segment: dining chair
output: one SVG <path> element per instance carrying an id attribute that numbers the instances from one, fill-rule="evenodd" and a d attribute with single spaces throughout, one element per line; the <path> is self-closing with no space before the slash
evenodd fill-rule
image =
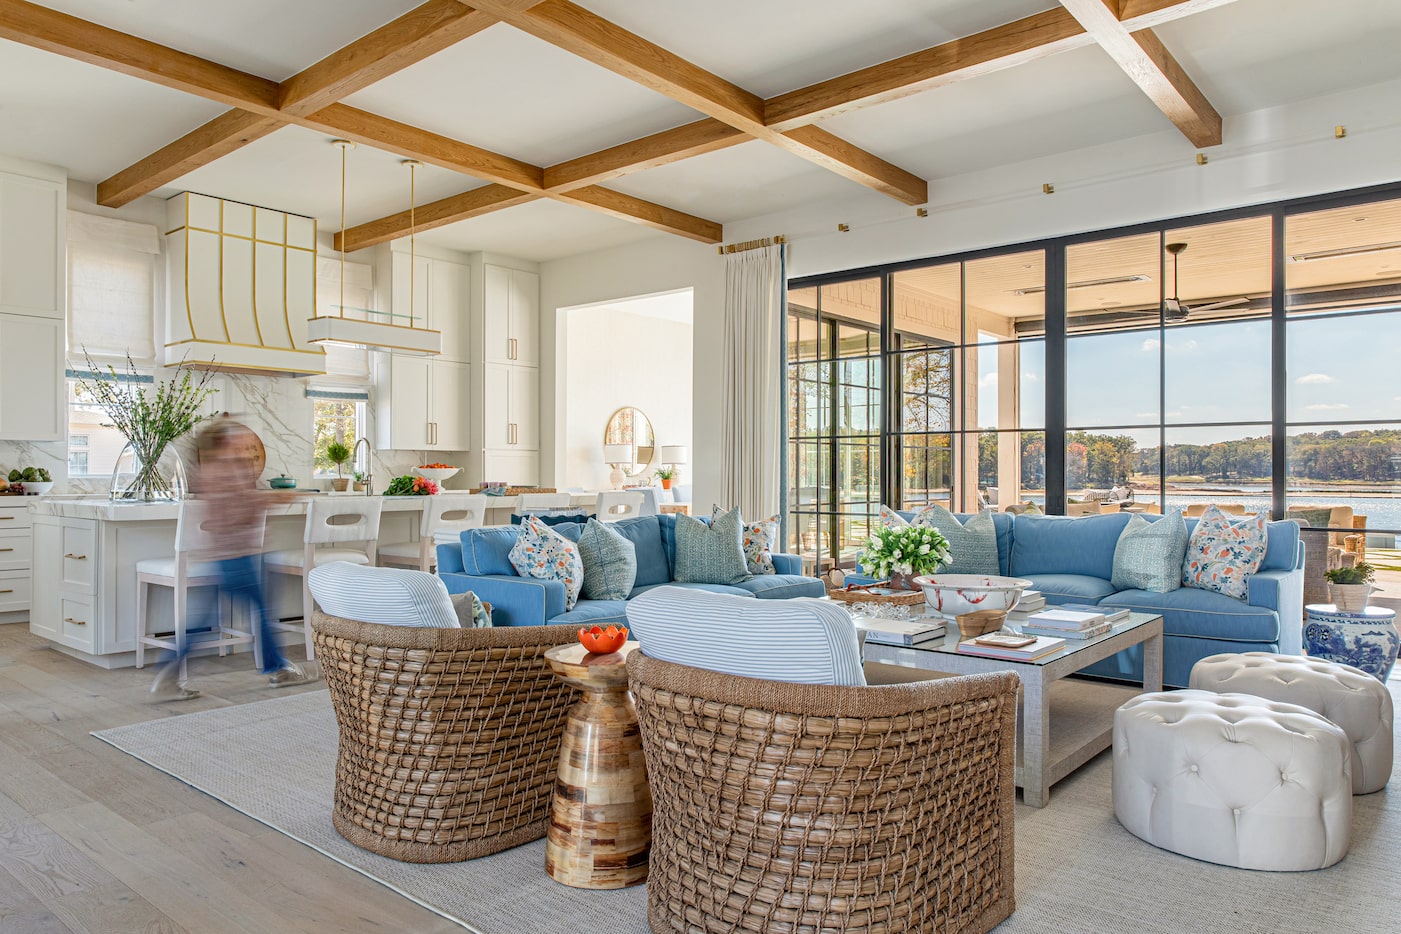
<path id="1" fill-rule="evenodd" d="M 436 537 L 444 533 L 452 533 L 484 526 L 488 497 L 483 494 L 444 493 L 426 497 L 420 523 L 418 541 L 382 545 L 377 550 L 378 563 L 382 565 L 411 567 L 430 573 L 436 568 Z"/>

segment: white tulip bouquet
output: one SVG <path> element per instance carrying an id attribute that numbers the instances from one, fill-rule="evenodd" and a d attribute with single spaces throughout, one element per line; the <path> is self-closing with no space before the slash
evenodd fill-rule
<path id="1" fill-rule="evenodd" d="M 865 573 L 876 578 L 889 578 L 896 574 L 917 575 L 933 573 L 950 562 L 951 554 L 948 542 L 937 529 L 930 527 L 904 526 L 895 528 L 878 528 L 872 535 L 857 559 Z"/>

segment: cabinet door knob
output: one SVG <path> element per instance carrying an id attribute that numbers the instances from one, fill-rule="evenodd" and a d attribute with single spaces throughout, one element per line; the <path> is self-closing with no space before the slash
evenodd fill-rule
<path id="1" fill-rule="evenodd" d="M 69 617 L 65 617 L 64 622 L 70 623 L 76 625 L 86 625 L 86 621 L 80 620 L 73 618 Z"/>

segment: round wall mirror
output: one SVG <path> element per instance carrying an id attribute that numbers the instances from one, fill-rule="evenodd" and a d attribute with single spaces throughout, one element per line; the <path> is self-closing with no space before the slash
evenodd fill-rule
<path id="1" fill-rule="evenodd" d="M 655 440 L 652 426 L 646 415 L 634 407 L 621 407 L 612 414 L 605 428 L 604 445 L 627 445 L 629 459 L 616 464 L 627 477 L 637 477 L 646 471 L 651 464 L 655 451 Z M 612 464 L 611 455 L 606 455 L 607 462 Z"/>

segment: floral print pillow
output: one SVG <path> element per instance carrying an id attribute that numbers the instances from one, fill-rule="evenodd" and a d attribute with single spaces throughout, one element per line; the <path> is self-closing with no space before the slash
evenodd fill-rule
<path id="1" fill-rule="evenodd" d="M 881 505 L 879 511 L 878 524 L 883 528 L 898 528 L 906 526 L 910 524 L 907 520 L 896 511 L 885 505 Z"/>
<path id="2" fill-rule="evenodd" d="M 564 584 L 566 595 L 566 611 L 573 609 L 579 597 L 584 577 L 582 558 L 578 546 L 553 530 L 536 516 L 527 516 L 522 520 L 516 542 L 509 553 L 509 560 L 520 576 L 548 580 L 557 580 Z"/>
<path id="3" fill-rule="evenodd" d="M 777 573 L 772 557 L 774 545 L 778 542 L 780 516 L 774 515 L 767 519 L 753 522 L 742 521 L 741 528 L 742 545 L 748 572 L 752 575 L 771 575 Z M 724 512 L 717 506 L 713 506 L 712 521 Z"/>
<path id="4" fill-rule="evenodd" d="M 1182 582 L 1184 586 L 1219 592 L 1240 600 L 1248 599 L 1249 579 L 1260 567 L 1267 549 L 1266 517 L 1263 513 L 1246 517 L 1233 524 L 1216 506 L 1211 506 L 1202 515 L 1190 537 L 1184 559 Z"/>

